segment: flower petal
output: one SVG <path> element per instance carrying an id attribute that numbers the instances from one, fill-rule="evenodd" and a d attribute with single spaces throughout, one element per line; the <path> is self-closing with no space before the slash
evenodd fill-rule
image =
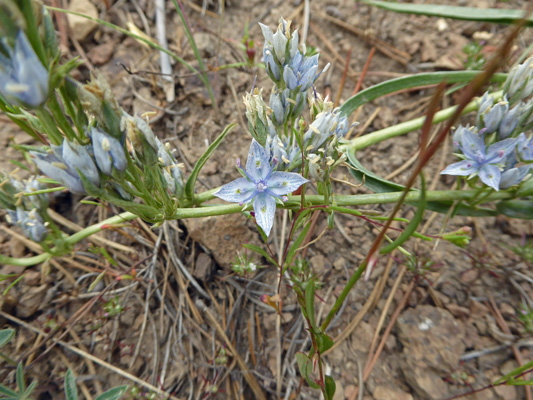
<path id="1" fill-rule="evenodd" d="M 246 167 L 246 171 L 250 176 L 253 179 L 257 181 L 266 178 L 271 169 L 269 155 L 265 149 L 253 138 L 249 151 Z"/>
<path id="2" fill-rule="evenodd" d="M 261 193 L 255 197 L 253 206 L 255 213 L 255 217 L 258 225 L 262 228 L 266 235 L 268 237 L 272 227 L 275 215 L 276 203 L 274 198 L 264 193 Z"/>
<path id="3" fill-rule="evenodd" d="M 501 171 L 496 165 L 486 164 L 481 167 L 479 172 L 479 176 L 482 182 L 491 187 L 498 192 L 501 178 Z"/>
<path id="4" fill-rule="evenodd" d="M 272 173 L 267 183 L 268 188 L 267 193 L 271 192 L 274 196 L 280 196 L 285 195 L 291 193 L 297 189 L 309 180 L 303 178 L 300 174 L 287 172 L 281 172 L 277 171 Z"/>
<path id="5" fill-rule="evenodd" d="M 218 191 L 214 193 L 215 196 L 225 201 L 239 203 L 248 201 L 254 196 L 252 196 L 256 189 L 255 184 L 249 181 L 245 178 L 240 178 L 221 187 Z"/>
<path id="6" fill-rule="evenodd" d="M 467 176 L 478 171 L 478 164 L 470 160 L 465 160 L 463 161 L 457 162 L 450 165 L 441 172 L 441 174 L 453 175 L 460 176 Z"/>

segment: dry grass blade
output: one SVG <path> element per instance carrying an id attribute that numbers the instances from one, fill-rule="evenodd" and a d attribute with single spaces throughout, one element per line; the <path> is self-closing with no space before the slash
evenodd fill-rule
<path id="1" fill-rule="evenodd" d="M 148 383 L 125 371 L 96 357 L 91 354 L 81 350 L 61 340 L 57 340 L 54 342 L 83 358 L 88 359 L 97 364 L 109 370 L 130 380 L 136 384 L 150 391 L 157 393 L 167 399 L 172 400 L 183 400 L 162 390 L 159 388 Z M 8 320 L 17 324 L 37 334 L 44 335 L 42 331 L 23 321 L 0 310 L 0 315 Z"/>
<path id="2" fill-rule="evenodd" d="M 267 400 L 262 390 L 254 376 L 249 370 L 243 359 L 241 358 L 230 339 L 227 336 L 224 330 L 220 325 L 217 320 L 212 314 L 205 304 L 199 300 L 197 302 L 197 306 L 200 310 L 204 312 L 210 322 L 215 328 L 220 337 L 223 339 L 227 347 L 237 361 L 241 370 L 243 374 L 244 378 L 250 387 L 254 394 L 256 399 L 261 400 Z"/>

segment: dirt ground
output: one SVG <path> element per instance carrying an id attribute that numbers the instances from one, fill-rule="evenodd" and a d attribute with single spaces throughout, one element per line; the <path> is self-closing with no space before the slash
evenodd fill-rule
<path id="1" fill-rule="evenodd" d="M 319 399 L 319 393 L 302 384 L 294 353 L 310 349 L 309 335 L 288 282 L 282 286 L 283 312 L 279 327 L 275 311 L 260 300 L 261 295 L 276 293 L 277 270 L 267 266 L 245 280 L 232 274 L 230 267 L 242 243 L 261 244 L 256 228 L 240 214 L 221 217 L 167 223 L 166 228 L 150 228 L 140 220 L 105 232 L 102 240 L 81 242 L 72 255 L 24 270 L 24 278 L 0 299 L 0 324 L 16 328 L 16 339 L 2 350 L 14 359 L 24 355 L 30 381 L 39 380 L 36 399 L 63 399 L 63 377 L 68 367 L 77 374 L 80 397 L 88 399 L 117 384 L 127 384 L 139 388 L 139 400 L 160 389 L 179 399 L 254 399 L 249 380 L 254 380 L 269 399 Z M 474 237 L 465 251 L 442 241 L 430 244 L 411 240 L 406 248 L 433 264 L 423 276 L 407 271 L 400 256 L 380 259 L 369 280 L 358 282 L 327 333 L 335 339 L 335 347 L 325 356 L 326 370 L 337 382 L 336 399 L 392 400 L 423 399 L 444 400 L 485 387 L 520 364 L 532 360 L 532 337 L 518 321 L 519 306 L 533 295 L 531 267 L 510 250 L 533 234 L 533 224 L 504 217 L 480 219 L 456 217 L 446 223 L 444 216 L 427 212 L 423 228 L 429 235 L 470 225 Z M 150 124 L 160 139 L 175 148 L 186 173 L 228 123 L 239 123 L 202 170 L 199 190 L 211 189 L 236 178 L 235 159 L 245 159 L 251 138 L 245 130 L 243 96 L 254 85 L 269 93 L 271 85 L 260 67 L 216 68 L 245 61 L 246 54 L 240 46 L 247 22 L 256 46 L 256 60 L 261 57 L 262 40 L 258 20 L 274 28 L 282 15 L 302 31 L 304 23 L 304 1 L 230 1 L 225 4 L 223 19 L 217 17 L 218 5 L 210 4 L 203 15 L 201 2 L 182 2 L 216 95 L 217 112 L 200 80 L 178 63 L 173 64 L 174 85 L 153 72 L 159 72 L 159 53 L 114 30 L 76 20 L 68 21 L 74 34 L 63 37 L 66 53 L 86 61 L 73 75 L 83 82 L 95 69 L 105 76 L 122 106 L 129 114 L 155 112 Z M 489 59 L 506 34 L 505 26 L 391 13 L 347 0 L 312 1 L 307 44 L 321 49 L 320 64 L 331 63 L 331 69 L 317 82 L 317 90 L 344 101 L 351 95 L 375 40 L 380 39 L 361 88 L 404 74 L 441 70 L 458 70 L 464 68 L 464 47 L 475 40 L 482 42 L 482 56 Z M 338 215 L 335 227 L 306 250 L 310 265 L 323 284 L 317 305 L 318 319 L 323 318 L 370 247 L 378 231 L 365 221 Z M 431 88 L 384 97 L 362 107 L 356 118 L 367 133 L 422 115 L 430 100 Z M 418 131 L 360 152 L 357 157 L 371 170 L 398 183 L 406 182 L 417 153 Z M 156 37 L 155 2 L 148 0 L 112 1 L 108 10 L 103 1 L 94 0 L 98 16 L 125 28 L 129 23 L 150 37 Z M 80 198 L 61 193 L 52 197 L 51 207 L 68 234 L 115 214 L 121 210 L 81 204 Z M 166 1 L 166 33 L 170 49 L 196 66 L 195 60 L 172 2 Z M 10 160 L 21 160 L 8 142 L 32 143 L 1 114 L 0 146 L 6 157 L 0 158 L 0 169 L 13 170 Z M 0 227 L 0 252 L 14 257 L 33 255 L 36 250 L 5 222 Z M 454 187 L 453 179 L 438 174 L 453 157 L 448 143 L 426 169 L 428 186 L 442 189 Z M 434 4 L 511 8 L 525 8 L 525 0 L 432 0 Z M 523 387 L 500 386 L 464 397 L 470 399 L 527 399 Z M 512 63 L 533 40 L 531 30 L 523 32 L 512 51 Z M 278 211 L 270 246 L 279 252 L 284 213 Z M 366 189 L 335 183 L 336 193 L 369 193 Z M 65 330 L 64 322 L 70 328 L 61 345 L 45 336 L 60 325 L 56 338 Z M 95 246 L 104 246 L 119 266 L 112 266 L 94 251 Z M 6 385 L 14 381 L 14 370 L 5 362 L 0 369 Z M 114 278 L 136 264 L 137 279 L 120 281 Z M 368 377 L 360 384 L 371 353 L 380 352 Z M 19 267 L 1 266 L 0 274 L 22 273 Z M 328 226 L 321 215 L 315 229 L 315 237 Z M 151 390 L 125 376 L 126 372 L 155 387 Z M 96 277 L 105 270 L 107 275 L 89 292 Z M 201 290 L 192 284 L 182 270 L 190 271 Z M 349 66 L 343 88 L 340 83 L 348 56 Z M 88 0 L 71 1 L 71 6 L 87 7 Z M 454 104 L 453 94 L 443 100 L 442 108 Z M 405 206 L 402 217 L 413 216 L 413 209 Z M 336 176 L 343 180 L 349 171 L 340 168 Z M 365 207 L 386 213 L 391 207 Z M 0 282 L 2 292 L 12 282 Z"/>

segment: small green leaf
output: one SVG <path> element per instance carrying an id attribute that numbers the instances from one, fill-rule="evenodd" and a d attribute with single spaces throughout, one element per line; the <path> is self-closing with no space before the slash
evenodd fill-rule
<path id="1" fill-rule="evenodd" d="M 321 333 L 317 335 L 318 349 L 321 354 L 322 353 L 328 350 L 333 346 L 334 342 L 332 338 L 326 334 L 325 333 Z"/>
<path id="2" fill-rule="evenodd" d="M 78 396 L 77 389 L 75 381 L 75 378 L 73 372 L 69 368 L 65 376 L 65 389 L 64 387 L 65 392 L 66 400 L 78 400 Z"/>
<path id="3" fill-rule="evenodd" d="M 336 385 L 335 381 L 331 376 L 327 375 L 325 377 L 325 388 L 327 399 L 328 400 L 332 400 L 335 394 L 336 389 Z"/>
<path id="4" fill-rule="evenodd" d="M 243 247 L 253 251 L 260 255 L 264 257 L 273 265 L 277 265 L 277 263 L 265 250 L 258 246 L 250 244 L 242 244 Z"/>
<path id="5" fill-rule="evenodd" d="M 509 373 L 494 382 L 494 385 L 498 385 L 508 380 L 513 379 L 514 379 L 514 377 L 519 375 L 533 367 L 533 360 L 513 370 Z"/>
<path id="6" fill-rule="evenodd" d="M 118 386 L 109 390 L 98 396 L 95 400 L 119 400 L 124 394 L 128 390 L 128 386 L 126 385 L 122 385 L 124 386 Z"/>
<path id="7" fill-rule="evenodd" d="M 462 20 L 506 24 L 511 24 L 525 17 L 524 11 L 512 9 L 502 9 L 490 8 L 484 9 L 472 7 L 448 6 L 444 5 L 395 3 L 375 0 L 361 0 L 364 2 L 393 12 L 415 14 Z M 533 26 L 533 18 L 529 15 L 526 19 L 526 26 Z"/>
<path id="8" fill-rule="evenodd" d="M 13 329 L 5 329 L 0 331 L 0 348 L 6 345 L 11 339 L 14 335 L 15 334 L 15 330 Z"/>
<path id="9" fill-rule="evenodd" d="M 313 381 L 311 375 L 313 371 L 313 363 L 306 354 L 299 352 L 295 354 L 301 375 L 305 378 L 310 387 L 314 389 L 320 389 L 320 385 Z"/>
<path id="10" fill-rule="evenodd" d="M 208 148 L 205 152 L 198 160 L 194 167 L 186 184 L 185 189 L 185 194 L 187 198 L 192 199 L 194 194 L 194 189 L 196 182 L 198 176 L 201 169 L 209 159 L 216 149 L 227 135 L 227 134 L 238 124 L 234 123 L 227 126 L 219 136 Z"/>

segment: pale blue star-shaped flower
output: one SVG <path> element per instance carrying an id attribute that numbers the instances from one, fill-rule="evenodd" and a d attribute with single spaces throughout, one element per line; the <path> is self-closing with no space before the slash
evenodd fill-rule
<path id="1" fill-rule="evenodd" d="M 246 167 L 246 171 L 240 168 L 240 162 L 237 160 L 237 166 L 244 177 L 240 178 L 221 187 L 214 195 L 223 200 L 243 204 L 253 201 L 253 206 L 257 223 L 268 237 L 272 227 L 276 208 L 276 199 L 286 199 L 286 195 L 294 191 L 308 181 L 300 175 L 296 173 L 273 171 L 277 162 L 275 158 L 271 160 L 269 152 L 254 139 L 253 140 L 249 152 Z"/>
<path id="2" fill-rule="evenodd" d="M 441 172 L 441 174 L 464 176 L 478 176 L 483 183 L 498 191 L 499 189 L 502 176 L 503 163 L 507 157 L 516 148 L 517 142 L 516 138 L 502 140 L 486 148 L 484 137 L 484 130 L 479 132 L 473 132 L 465 128 L 459 138 L 453 137 L 459 141 L 458 146 L 464 155 L 464 160 L 450 165 Z"/>

